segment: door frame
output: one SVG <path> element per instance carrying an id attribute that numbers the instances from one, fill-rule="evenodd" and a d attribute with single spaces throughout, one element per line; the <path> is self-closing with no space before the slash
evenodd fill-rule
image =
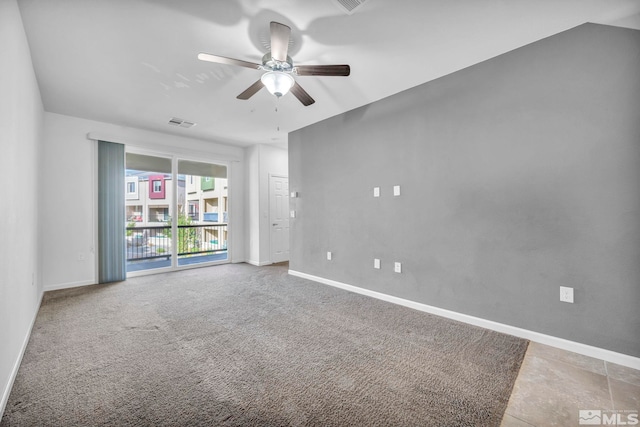
<path id="1" fill-rule="evenodd" d="M 170 159 L 171 163 L 172 189 L 174 195 L 173 212 L 171 224 L 172 230 L 172 236 L 177 236 L 178 188 L 178 160 L 184 160 L 215 164 L 227 167 L 228 205 L 228 217 L 232 219 L 232 210 L 233 199 L 231 196 L 231 171 L 233 161 L 215 159 L 209 156 L 205 156 L 199 157 L 195 155 L 187 153 L 179 153 L 157 150 L 125 143 L 125 153 L 131 153 L 163 158 Z M 218 261 L 206 262 L 190 265 L 179 266 L 177 256 L 171 256 L 171 265 L 167 267 L 163 267 L 145 270 L 127 272 L 126 278 L 131 278 L 141 276 L 208 266 L 224 264 L 233 262 L 231 257 L 232 247 L 231 239 L 228 239 L 227 246 L 227 259 L 223 261 Z M 227 232 L 227 236 L 232 236 L 235 232 L 232 233 L 232 221 L 228 221 Z M 172 253 L 177 254 L 177 239 L 172 239 Z M 126 169 L 126 157 L 125 159 L 125 171 Z"/>

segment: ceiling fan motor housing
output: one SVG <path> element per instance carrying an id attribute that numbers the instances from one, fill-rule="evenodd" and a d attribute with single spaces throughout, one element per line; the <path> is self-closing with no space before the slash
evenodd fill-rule
<path id="1" fill-rule="evenodd" d="M 288 55 L 286 61 L 280 61 L 273 58 L 270 51 L 263 56 L 262 61 L 262 65 L 263 69 L 270 71 L 291 72 L 293 71 L 293 63 L 292 58 Z"/>

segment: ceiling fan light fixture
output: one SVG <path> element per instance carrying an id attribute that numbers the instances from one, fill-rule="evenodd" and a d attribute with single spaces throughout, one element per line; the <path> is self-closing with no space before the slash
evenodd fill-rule
<path id="1" fill-rule="evenodd" d="M 294 85 L 295 81 L 293 77 L 290 74 L 278 71 L 271 71 L 262 75 L 261 80 L 262 82 L 269 92 L 277 97 L 280 97 L 288 93 L 292 86 Z"/>

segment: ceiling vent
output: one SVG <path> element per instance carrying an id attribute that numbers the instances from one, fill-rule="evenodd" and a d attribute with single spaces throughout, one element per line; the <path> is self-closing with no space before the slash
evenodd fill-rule
<path id="1" fill-rule="evenodd" d="M 174 126 L 179 126 L 185 128 L 189 128 L 195 125 L 195 123 L 187 121 L 177 118 L 174 117 L 169 120 L 168 124 Z"/>
<path id="2" fill-rule="evenodd" d="M 354 13 L 365 3 L 369 0 L 333 0 L 343 11 L 350 15 Z"/>

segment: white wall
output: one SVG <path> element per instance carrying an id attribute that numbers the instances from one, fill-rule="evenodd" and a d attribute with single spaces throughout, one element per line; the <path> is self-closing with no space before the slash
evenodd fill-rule
<path id="1" fill-rule="evenodd" d="M 38 202 L 38 194 L 42 187 L 42 177 L 39 173 L 39 155 L 42 145 L 42 128 L 43 108 L 18 7 L 15 0 L 1 0 L 0 5 L 0 99 L 0 197 L 2 209 L 2 220 L 0 226 L 0 332 L 0 418 L 3 411 L 37 311 L 42 293 L 39 277 L 38 212 L 44 207 Z"/>
<path id="2" fill-rule="evenodd" d="M 236 147 L 172 135 L 131 128 L 51 113 L 45 113 L 44 122 L 45 139 L 42 172 L 46 182 L 46 190 L 42 192 L 41 203 L 45 207 L 42 222 L 41 244 L 43 248 L 43 282 L 45 290 L 69 287 L 95 283 L 97 265 L 95 261 L 96 236 L 95 153 L 96 143 L 88 139 L 87 135 L 163 154 L 176 155 L 195 160 L 224 161 L 230 165 L 229 201 L 230 235 L 230 258 L 232 262 L 244 262 L 244 149 Z"/>
<path id="3" fill-rule="evenodd" d="M 248 168 L 247 173 L 247 193 L 248 197 L 247 208 L 248 215 L 246 228 L 249 235 L 249 245 L 247 253 L 247 262 L 256 265 L 264 265 L 271 264 L 270 249 L 269 198 L 269 179 L 270 175 L 288 176 L 288 155 L 287 150 L 263 144 L 259 144 L 246 149 L 246 156 Z"/>

